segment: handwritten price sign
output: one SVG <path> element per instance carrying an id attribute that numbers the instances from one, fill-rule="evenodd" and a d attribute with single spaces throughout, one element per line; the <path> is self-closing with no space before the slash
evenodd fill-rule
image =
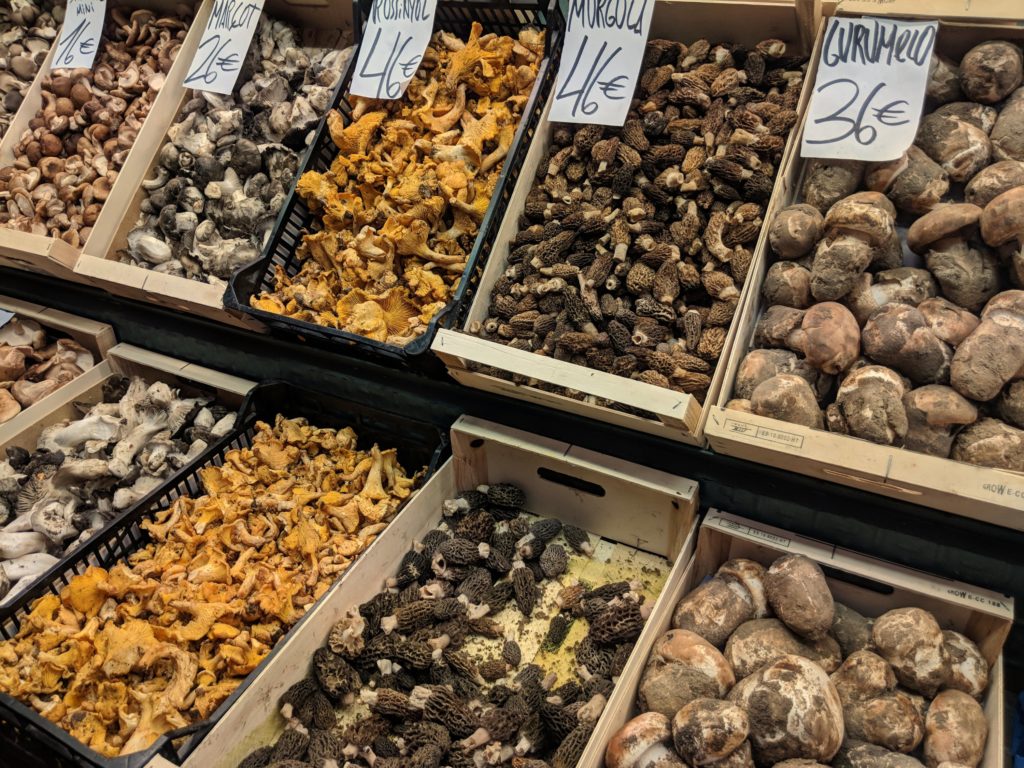
<path id="1" fill-rule="evenodd" d="M 864 17 L 865 18 L 830 18 L 822 49 L 816 84 L 811 99 L 801 147 L 802 157 L 886 161 L 897 159 L 913 142 L 921 115 L 931 58 L 938 26 L 936 22 L 910 22 Z"/>
<path id="2" fill-rule="evenodd" d="M 402 96 L 417 71 L 432 34 L 437 0 L 374 0 L 369 19 L 359 48 L 356 68 L 350 88 L 350 94 L 377 99 L 396 99 Z"/>
<path id="3" fill-rule="evenodd" d="M 569 0 L 566 37 L 555 87 L 555 92 L 550 119 L 557 122 L 586 123 L 620 126 L 624 124 L 635 89 L 653 15 L 654 0 L 628 0 L 611 4 L 605 0 Z"/>
<path id="4" fill-rule="evenodd" d="M 185 87 L 226 95 L 232 93 L 263 10 L 264 0 L 216 0 L 202 38 L 184 82 Z"/>
<path id="5" fill-rule="evenodd" d="M 100 44 L 106 9 L 106 0 L 69 0 L 63 25 L 52 65 L 54 69 L 69 68 L 91 68 Z"/>

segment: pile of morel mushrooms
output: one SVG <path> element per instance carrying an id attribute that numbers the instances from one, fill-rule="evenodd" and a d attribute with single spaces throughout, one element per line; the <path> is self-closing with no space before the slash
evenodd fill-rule
<path id="1" fill-rule="evenodd" d="M 423 333 L 431 319 L 447 305 L 459 283 L 533 85 L 544 50 L 543 32 L 527 28 L 515 38 L 486 33 L 476 22 L 467 41 L 445 32 L 435 33 L 418 72 L 402 99 L 385 102 L 356 98 L 351 123 L 335 111 L 327 113 L 328 128 L 339 153 L 329 170 L 304 173 L 296 191 L 320 219 L 321 229 L 304 237 L 298 251 L 302 266 L 295 275 L 275 266 L 275 288 L 250 298 L 252 307 L 401 346 Z"/>
<path id="2" fill-rule="evenodd" d="M 937 58 L 928 92 L 930 105 L 909 151 L 893 162 L 813 161 L 806 170 L 801 202 L 782 210 L 771 225 L 770 240 L 774 257 L 762 289 L 767 306 L 755 329 L 754 346 L 739 366 L 730 408 L 978 465 L 1024 471 L 1024 296 L 1024 68 L 1020 47 L 996 40 L 975 46 L 958 64 Z"/>
<path id="3" fill-rule="evenodd" d="M 128 378 L 114 376 L 103 385 L 101 402 L 87 408 L 82 418 L 62 420 L 43 428 L 33 452 L 19 447 L 8 447 L 6 460 L 0 463 L 0 518 L 5 526 L 0 531 L 0 595 L 7 603 L 65 554 L 76 549 L 119 513 L 125 511 L 202 453 L 212 441 L 227 434 L 234 427 L 235 415 L 206 397 L 185 397 L 164 382 L 147 383 L 139 377 Z"/>
<path id="4" fill-rule="evenodd" d="M 21 412 L 91 368 L 95 362 L 92 353 L 70 338 L 52 338 L 44 328 L 32 320 L 16 316 L 0 328 L 0 424 L 10 420 Z"/>
<path id="5" fill-rule="evenodd" d="M 139 752 L 167 731 L 207 718 L 258 664 L 285 633 L 386 526 L 415 483 L 397 462 L 395 450 L 358 450 L 354 431 L 314 428 L 304 420 L 278 417 L 274 426 L 259 421 L 251 448 L 228 451 L 221 466 L 208 466 L 200 471 L 206 495 L 178 497 L 171 507 L 141 525 L 152 541 L 110 568 L 91 567 L 56 594 L 47 595 L 34 604 L 15 639 L 0 644 L 0 690 L 25 702 L 84 744 L 107 757 Z"/>
<path id="6" fill-rule="evenodd" d="M 769 39 L 750 49 L 698 40 L 690 45 L 654 39 L 647 44 L 640 84 L 623 128 L 555 126 L 549 155 L 525 204 L 525 225 L 511 243 L 507 270 L 492 288 L 489 316 L 470 332 L 516 348 L 704 398 L 738 304 L 786 140 L 797 118 L 796 109 L 803 81 L 803 60 L 787 56 L 784 42 Z M 585 394 L 569 390 L 569 396 L 584 400 Z M 508 376 L 498 369 L 485 369 L 488 374 Z"/>
<path id="7" fill-rule="evenodd" d="M 232 96 L 196 91 L 187 101 L 159 153 L 153 175 L 141 184 L 146 191 L 137 227 L 128 233 L 123 260 L 155 271 L 215 283 L 225 281 L 236 270 L 256 260 L 298 171 L 299 157 L 324 113 L 329 109 L 350 51 L 300 45 L 297 29 L 263 15 L 247 54 L 243 72 Z"/>
<path id="8" fill-rule="evenodd" d="M 185 38 L 190 18 L 119 7 L 110 9 L 92 69 L 54 69 L 42 81 L 42 105 L 14 148 L 14 164 L 0 168 L 0 225 L 34 234 L 60 238 L 77 249 L 85 244 Z"/>

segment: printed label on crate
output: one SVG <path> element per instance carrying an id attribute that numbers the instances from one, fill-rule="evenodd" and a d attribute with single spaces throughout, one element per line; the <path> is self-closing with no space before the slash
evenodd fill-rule
<path id="1" fill-rule="evenodd" d="M 725 429 L 731 434 L 747 436 L 795 448 L 802 448 L 804 439 L 803 435 L 773 428 L 768 428 L 730 418 L 725 420 Z"/>
<path id="2" fill-rule="evenodd" d="M 69 0 L 65 13 L 65 19 L 52 63 L 53 69 L 74 68 L 91 68 L 100 44 L 106 11 L 106 0 Z"/>
<path id="3" fill-rule="evenodd" d="M 374 0 L 358 53 L 356 67 L 349 91 L 354 95 L 379 99 L 396 99 L 402 96 L 417 71 L 433 32 L 437 0 Z"/>
<path id="4" fill-rule="evenodd" d="M 889 161 L 898 158 L 913 142 L 921 115 L 932 53 L 938 26 L 937 22 L 916 22 L 864 17 L 860 18 L 833 18 L 829 20 L 822 48 L 815 88 L 811 96 L 801 147 L 801 156 L 809 158 L 853 159 L 864 161 Z"/>
<path id="5" fill-rule="evenodd" d="M 216 0 L 199 45 L 183 84 L 189 88 L 227 95 L 232 93 L 262 13 L 264 0 Z"/>
<path id="6" fill-rule="evenodd" d="M 1011 506 L 1020 507 L 1024 502 L 1024 485 L 1013 484 L 1009 484 L 1001 482 L 984 482 L 981 487 L 984 491 L 990 494 L 1009 500 Z"/>
<path id="7" fill-rule="evenodd" d="M 986 595 L 981 595 L 965 589 L 956 587 L 948 587 L 945 593 L 949 596 L 962 601 L 968 601 L 991 608 L 1009 612 L 1010 607 L 1004 600 Z"/>
<path id="8" fill-rule="evenodd" d="M 619 126 L 624 124 L 635 89 L 649 32 L 655 0 L 569 0 L 565 41 L 556 80 L 550 120 L 556 122 L 585 123 Z"/>
<path id="9" fill-rule="evenodd" d="M 782 548 L 789 548 L 793 542 L 790 538 L 778 535 L 733 519 L 721 517 L 715 521 L 721 529 L 729 530 L 752 537 L 764 540 Z"/>
<path id="10" fill-rule="evenodd" d="M 3 327 L 15 317 L 15 313 L 0 309 L 0 327 Z"/>

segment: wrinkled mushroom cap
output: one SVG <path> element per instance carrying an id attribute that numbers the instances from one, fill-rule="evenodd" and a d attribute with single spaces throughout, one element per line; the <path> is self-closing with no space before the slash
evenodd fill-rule
<path id="1" fill-rule="evenodd" d="M 960 63 L 960 83 L 964 92 L 971 100 L 986 104 L 994 104 L 1002 100 L 1021 84 L 1024 73 L 1024 61 L 1019 47 L 1006 41 L 988 41 L 976 46 L 966 53 Z"/>
<path id="2" fill-rule="evenodd" d="M 824 220 L 821 213 L 814 206 L 806 204 L 795 204 L 785 208 L 777 214 L 769 230 L 769 240 L 773 251 L 780 259 L 791 260 L 797 259 L 809 253 L 822 235 Z"/>
<path id="3" fill-rule="evenodd" d="M 861 334 L 855 317 L 846 307 L 835 302 L 822 302 L 811 307 L 805 313 L 799 329 L 791 334 L 791 347 L 802 352 L 810 364 L 826 373 L 837 374 L 847 369 L 859 355 Z"/>
<path id="4" fill-rule="evenodd" d="M 847 197 L 834 204 L 829 210 L 825 218 L 826 233 L 830 237 L 835 237 L 841 234 L 850 234 L 857 235 L 865 239 L 874 247 L 878 247 L 890 240 L 894 229 L 894 218 L 885 210 L 872 203 Z"/>
<path id="5" fill-rule="evenodd" d="M 756 387 L 750 398 L 752 414 L 763 416 L 818 429 L 823 427 L 823 416 L 814 393 L 809 384 L 801 377 L 791 374 L 780 374 L 763 382 Z"/>
<path id="6" fill-rule="evenodd" d="M 915 220 L 907 231 L 907 244 L 915 253 L 924 254 L 930 246 L 941 240 L 952 237 L 967 237 L 982 217 L 982 209 L 978 206 L 966 203 L 958 203 L 939 206 Z"/>
<path id="7" fill-rule="evenodd" d="M 605 750 L 605 764 L 607 768 L 640 768 L 648 763 L 640 761 L 648 752 L 660 745 L 670 745 L 672 737 L 671 724 L 667 717 L 657 712 L 646 712 L 630 720 L 612 736 Z"/>
<path id="8" fill-rule="evenodd" d="M 1024 186 L 1024 162 L 1013 160 L 1003 160 L 988 166 L 975 175 L 968 183 L 965 189 L 965 201 L 978 206 L 984 207 L 995 198 L 1007 191 L 1020 186 Z"/>
<path id="9" fill-rule="evenodd" d="M 978 317 L 969 311 L 943 298 L 937 297 L 931 297 L 921 302 L 917 307 L 937 337 L 954 347 L 958 346 L 976 328 L 980 321 Z"/>
<path id="10" fill-rule="evenodd" d="M 923 386 L 909 392 L 903 398 L 909 414 L 913 411 L 921 414 L 928 425 L 939 427 L 945 427 L 970 424 L 977 420 L 978 410 L 973 404 L 950 387 L 942 385 L 933 384 Z"/>
<path id="11" fill-rule="evenodd" d="M 1015 241 L 1018 245 L 1024 243 L 1024 187 L 1016 187 L 1005 192 L 992 199 L 983 210 L 981 217 L 981 230 L 983 239 L 989 246 L 996 247 Z"/>
<path id="12" fill-rule="evenodd" d="M 866 204 L 877 208 L 895 219 L 897 214 L 896 209 L 892 201 L 880 192 L 874 191 L 861 191 L 847 196 L 844 200 L 849 203 Z"/>

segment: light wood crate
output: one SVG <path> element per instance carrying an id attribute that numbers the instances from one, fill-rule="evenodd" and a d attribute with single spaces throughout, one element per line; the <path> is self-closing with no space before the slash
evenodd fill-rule
<path id="1" fill-rule="evenodd" d="M 442 520 L 441 503 L 461 491 L 485 483 L 512 482 L 525 489 L 530 512 L 555 517 L 588 530 L 591 534 L 663 557 L 674 563 L 637 646 L 652 643 L 657 616 L 670 615 L 673 605 L 665 597 L 680 580 L 696 541 L 697 483 L 679 477 L 479 419 L 463 416 L 451 428 L 453 455 L 417 493 L 390 524 L 331 589 L 293 636 L 278 648 L 243 694 L 184 762 L 183 768 L 234 768 L 251 750 L 274 739 L 284 725 L 276 707 L 283 690 L 309 674 L 312 655 L 325 641 L 333 625 L 350 609 L 357 607 L 379 591 L 411 545 Z M 643 663 L 643 655 L 634 651 L 625 670 Z M 621 686 L 617 686 L 608 703 L 608 712 L 614 707 Z M 156 760 L 148 768 L 170 764 Z"/>
<path id="2" fill-rule="evenodd" d="M 743 358 L 751 348 L 755 325 L 766 307 L 760 293 L 769 264 L 769 246 L 763 238 L 748 280 L 750 291 L 734 322 L 735 338 L 716 403 L 709 408 L 705 434 L 713 451 L 765 464 L 1006 527 L 1024 531 L 1024 473 L 981 467 L 842 435 L 724 408 L 732 396 L 736 373 Z M 957 60 L 973 46 L 989 39 L 1008 39 L 1024 45 L 1024 27 L 942 23 L 935 49 Z M 800 201 L 805 160 L 799 156 L 799 141 L 807 111 L 801 119 L 800 132 L 794 135 L 794 149 L 783 168 L 772 202 L 775 210 Z M 1024 17 L 1024 5 L 1017 10 Z"/>
<path id="3" fill-rule="evenodd" d="M 703 445 L 707 411 L 695 397 L 661 387 L 509 347 L 468 333 L 467 328 L 487 318 L 491 290 L 506 268 L 510 243 L 518 231 L 518 220 L 540 164 L 546 160 L 553 127 L 548 117 L 552 104 L 549 100 L 529 149 L 521 173 L 471 305 L 461 330 L 440 329 L 431 348 L 444 362 L 451 376 L 462 384 L 664 438 L 695 445 Z M 806 13 L 791 2 L 732 0 L 657 0 L 651 25 L 650 38 L 727 40 L 749 45 L 770 37 L 784 39 L 793 51 L 807 53 Z M 715 403 L 724 378 L 724 369 L 736 334 L 734 318 L 706 398 L 707 405 Z M 645 418 L 594 403 L 599 398 L 653 413 L 656 418 Z M 471 370 L 481 364 L 527 379 L 530 383 L 523 384 Z M 543 390 L 536 383 L 555 385 L 585 394 L 589 402 Z M 741 293 L 740 308 L 751 290 L 749 277 Z M 806 84 L 799 108 L 803 112 L 810 94 Z M 783 154 L 783 161 L 794 149 L 792 133 Z M 737 16 L 750 22 L 741 28 L 735 23 Z M 763 227 L 758 242 L 766 240 L 768 227 Z M 763 252 L 759 244 L 754 254 Z M 752 263 L 749 274 L 756 274 Z"/>
<path id="4" fill-rule="evenodd" d="M 813 540 L 714 509 L 709 511 L 699 530 L 695 554 L 669 598 L 672 607 L 732 558 L 750 558 L 767 567 L 779 556 L 801 553 L 826 568 L 826 580 L 836 600 L 871 618 L 898 607 L 920 607 L 933 613 L 941 626 L 961 632 L 975 642 L 991 668 L 989 684 L 982 703 L 990 734 L 981 768 L 1003 768 L 1008 737 L 1005 719 L 1005 685 L 1001 651 L 1013 623 L 1014 601 L 1010 597 L 906 568 L 839 547 L 832 543 Z M 626 670 L 617 685 L 616 694 L 621 690 L 621 708 L 608 709 L 579 765 L 597 768 L 604 765 L 604 751 L 609 740 L 625 723 L 640 713 L 636 703 L 643 667 L 656 639 L 671 628 L 672 609 L 648 622 L 651 643 L 642 649 L 642 663 Z"/>

